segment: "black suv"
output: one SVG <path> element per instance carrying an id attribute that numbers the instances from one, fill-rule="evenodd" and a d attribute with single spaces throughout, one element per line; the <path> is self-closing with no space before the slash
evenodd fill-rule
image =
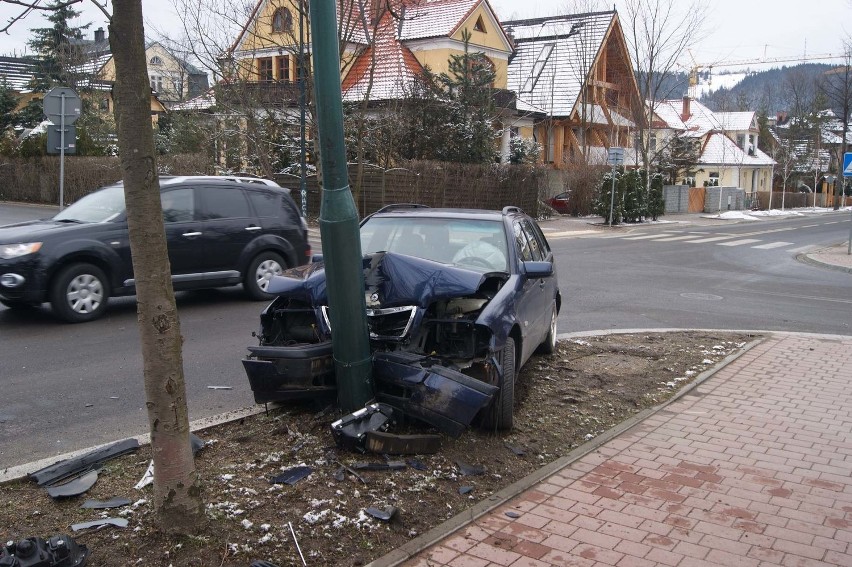
<path id="1" fill-rule="evenodd" d="M 272 297 L 266 291 L 270 278 L 285 269 L 307 263 L 311 256 L 306 223 L 288 191 L 269 180 L 245 177 L 160 177 L 161 198 L 174 288 L 180 290 L 208 288 L 243 284 L 247 294 L 258 301 Z M 109 296 L 132 295 L 135 291 L 128 235 L 123 186 L 119 183 L 101 189 L 81 199 L 50 219 L 26 222 L 0 227 L 0 303 L 10 308 L 29 307 L 49 300 L 56 315 L 67 322 L 85 322 L 103 315 Z"/>

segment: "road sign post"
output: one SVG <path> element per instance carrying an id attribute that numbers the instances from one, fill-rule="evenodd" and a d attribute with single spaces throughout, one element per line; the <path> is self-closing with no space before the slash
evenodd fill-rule
<path id="1" fill-rule="evenodd" d="M 70 134 L 76 139 L 76 133 L 73 124 L 79 117 L 81 112 L 81 100 L 74 90 L 68 87 L 58 86 L 46 93 L 43 102 L 43 110 L 45 115 L 54 125 L 58 124 L 59 142 L 59 147 L 55 147 L 55 138 L 48 134 L 48 141 L 47 154 L 60 154 L 59 206 L 60 212 L 64 207 L 64 159 L 66 151 L 71 149 L 71 153 L 75 153 L 75 143 L 68 144 L 71 147 L 66 147 L 66 134 Z"/>
<path id="2" fill-rule="evenodd" d="M 612 173 L 611 171 L 612 178 L 611 193 L 609 219 L 609 226 L 612 227 L 614 198 L 615 192 L 615 177 L 616 167 L 623 164 L 624 160 L 624 148 L 616 147 L 612 147 L 608 149 L 607 158 L 607 163 L 612 166 Z"/>
<path id="3" fill-rule="evenodd" d="M 843 175 L 844 181 L 848 178 L 852 177 L 852 152 L 847 152 L 844 154 L 843 167 Z M 852 224 L 850 224 L 850 231 L 847 249 L 847 255 L 852 255 Z M 843 203 L 845 206 L 846 194 L 844 182 L 843 197 Z M 850 216 L 852 216 L 852 210 L 850 210 Z"/>

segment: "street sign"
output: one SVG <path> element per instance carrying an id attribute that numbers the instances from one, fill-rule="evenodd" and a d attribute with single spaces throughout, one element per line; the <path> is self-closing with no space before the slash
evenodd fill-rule
<path id="1" fill-rule="evenodd" d="M 852 152 L 847 152 L 844 154 L 843 167 L 843 177 L 852 177 Z"/>
<path id="2" fill-rule="evenodd" d="M 64 154 L 76 154 L 76 127 L 73 125 L 65 125 L 63 137 L 60 125 L 50 124 L 47 130 L 47 153 L 51 155 L 58 155 L 64 152 Z"/>
<path id="3" fill-rule="evenodd" d="M 45 94 L 43 102 L 44 115 L 55 124 L 73 124 L 80 116 L 82 107 L 81 100 L 74 90 L 69 87 L 58 86 L 52 89 Z"/>
<path id="4" fill-rule="evenodd" d="M 624 162 L 624 155 L 625 151 L 624 148 L 618 147 L 612 147 L 608 149 L 607 158 L 607 165 L 613 166 L 622 165 Z"/>

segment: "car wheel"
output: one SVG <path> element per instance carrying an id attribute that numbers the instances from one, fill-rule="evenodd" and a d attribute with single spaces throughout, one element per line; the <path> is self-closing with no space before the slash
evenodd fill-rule
<path id="1" fill-rule="evenodd" d="M 244 286 L 246 291 L 251 298 L 257 300 L 267 300 L 274 297 L 266 291 L 270 281 L 273 276 L 281 274 L 287 267 L 285 262 L 279 254 L 272 252 L 263 252 L 255 257 L 250 263 L 244 279 Z"/>
<path id="2" fill-rule="evenodd" d="M 557 333 L 557 315 L 556 303 L 552 307 L 552 313 L 548 333 L 543 342 L 539 346 L 536 353 L 543 354 L 552 354 L 556 351 Z"/>
<path id="3" fill-rule="evenodd" d="M 503 370 L 502 375 L 498 374 L 496 378 L 496 384 L 499 388 L 495 398 L 484 414 L 483 425 L 486 429 L 509 430 L 513 427 L 514 388 L 516 375 L 515 360 L 515 343 L 513 338 L 508 337 L 502 350 L 496 357 Z"/>
<path id="4" fill-rule="evenodd" d="M 63 320 L 72 323 L 77 323 L 91 321 L 101 316 L 105 310 L 110 292 L 106 276 L 102 270 L 93 264 L 71 264 L 61 270 L 54 280 L 51 290 L 51 304 L 56 315 Z"/>

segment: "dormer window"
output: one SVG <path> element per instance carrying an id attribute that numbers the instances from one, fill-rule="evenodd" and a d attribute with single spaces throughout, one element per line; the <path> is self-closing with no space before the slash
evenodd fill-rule
<path id="1" fill-rule="evenodd" d="M 151 65 L 158 66 L 163 64 L 163 63 L 162 59 L 158 56 L 154 56 L 150 58 L 149 63 Z"/>
<path id="2" fill-rule="evenodd" d="M 487 34 L 486 29 L 481 15 L 477 19 L 473 29 L 478 32 L 485 33 Z"/>
<path id="3" fill-rule="evenodd" d="M 272 23 L 272 32 L 279 33 L 288 32 L 292 31 L 292 15 L 289 9 L 285 8 L 277 8 L 273 14 Z"/>

